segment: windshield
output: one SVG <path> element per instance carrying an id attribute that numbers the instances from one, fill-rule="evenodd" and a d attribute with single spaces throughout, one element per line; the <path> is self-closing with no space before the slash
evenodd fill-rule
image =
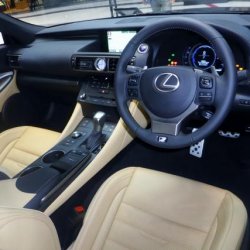
<path id="1" fill-rule="evenodd" d="M 238 1 L 216 0 L 205 0 L 201 1 L 197 0 L 133 0 L 129 1 L 121 0 L 0 0 L 0 11 L 26 22 L 38 25 L 49 26 L 79 21 L 86 20 L 125 16 L 156 14 L 189 13 L 227 13 L 235 12 L 246 13 L 250 12 L 250 1 Z"/>

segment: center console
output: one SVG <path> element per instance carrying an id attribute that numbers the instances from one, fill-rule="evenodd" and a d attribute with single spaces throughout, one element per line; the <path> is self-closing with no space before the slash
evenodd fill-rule
<path id="1" fill-rule="evenodd" d="M 113 75 L 97 75 L 93 76 L 90 76 L 84 79 L 81 83 L 82 86 L 78 96 L 78 102 L 82 103 L 86 103 L 100 105 L 104 106 L 115 107 L 116 105 L 114 90 L 113 79 Z"/>
<path id="2" fill-rule="evenodd" d="M 97 112 L 93 118 L 83 118 L 76 128 L 75 131 L 60 142 L 49 151 L 26 168 L 16 176 L 16 186 L 18 190 L 24 193 L 33 193 L 36 195 L 24 206 L 27 208 L 31 208 L 40 210 L 44 210 L 54 198 L 58 196 L 88 165 L 95 157 L 109 138 L 115 128 L 116 124 L 112 122 L 106 122 L 106 115 L 102 112 Z"/>
<path id="3" fill-rule="evenodd" d="M 87 52 L 83 50 L 74 51 L 70 57 L 70 64 L 69 77 L 66 81 L 52 77 L 47 79 L 35 77 L 36 82 L 41 82 L 40 86 L 51 86 L 51 82 L 59 89 L 63 88 L 63 92 L 67 95 L 67 91 L 79 91 L 78 95 L 76 108 L 61 135 L 61 141 L 50 150 L 27 167 L 12 179 L 0 182 L 0 190 L 11 190 L 7 192 L 4 191 L 0 201 L 0 205 L 16 207 L 25 207 L 47 212 L 51 214 L 58 208 L 89 180 L 123 149 L 127 144 L 133 140 L 133 135 L 126 127 L 117 113 L 116 106 L 114 83 L 114 76 L 119 58 L 123 49 L 126 44 L 121 44 L 119 40 L 121 36 L 125 36 L 125 40 L 131 38 L 136 32 L 124 31 L 117 32 L 108 31 L 107 36 L 109 44 L 107 52 Z M 134 56 L 127 66 L 145 68 L 147 62 L 149 47 L 145 44 L 141 44 L 137 50 Z M 25 88 L 34 82 L 34 75 L 24 74 L 19 76 L 19 82 Z M 142 120 L 142 126 L 146 126 L 146 121 L 138 109 L 136 104 L 132 102 L 130 107 L 134 117 L 138 117 L 138 120 Z M 106 116 L 102 113 L 106 112 Z M 60 74 L 62 70 L 60 67 Z"/>

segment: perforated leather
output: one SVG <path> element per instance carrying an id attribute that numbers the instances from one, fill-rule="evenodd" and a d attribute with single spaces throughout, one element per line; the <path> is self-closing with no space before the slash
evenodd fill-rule
<path id="1" fill-rule="evenodd" d="M 24 126 L 22 127 L 18 127 L 11 129 L 7 130 L 0 134 L 0 171 L 11 177 L 15 176 L 19 172 L 38 158 L 56 144 L 60 134 L 56 132 L 44 129 L 34 127 Z"/>

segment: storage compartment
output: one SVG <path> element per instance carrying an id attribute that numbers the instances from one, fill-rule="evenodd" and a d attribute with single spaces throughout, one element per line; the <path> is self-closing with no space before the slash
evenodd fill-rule
<path id="1" fill-rule="evenodd" d="M 53 163 L 57 161 L 64 156 L 65 153 L 61 150 L 52 150 L 54 151 L 50 151 L 43 156 L 42 161 L 47 164 L 49 164 Z"/>

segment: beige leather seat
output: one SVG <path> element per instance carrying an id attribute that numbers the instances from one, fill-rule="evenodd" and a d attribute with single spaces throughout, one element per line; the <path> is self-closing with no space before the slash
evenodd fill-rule
<path id="1" fill-rule="evenodd" d="M 14 176 L 30 164 L 56 144 L 61 133 L 59 133 L 45 129 L 27 126 L 23 126 L 10 129 L 5 131 L 0 134 L 0 180 L 5 178 Z"/>
<path id="2" fill-rule="evenodd" d="M 191 180 L 142 168 L 127 168 L 115 174 L 104 183 L 94 198 L 87 212 L 83 226 L 76 240 L 69 249 L 86 250 L 92 249 L 123 250 L 129 249 L 148 250 L 166 249 L 171 250 L 196 250 L 200 249 L 223 250 L 234 250 L 240 248 L 247 221 L 247 214 L 243 203 L 231 192 Z M 15 249 L 23 250 L 34 249 L 58 250 L 60 247 L 54 226 L 47 216 L 39 212 L 23 209 L 11 209 L 1 208 L 0 213 L 0 249 L 4 250 Z"/>

